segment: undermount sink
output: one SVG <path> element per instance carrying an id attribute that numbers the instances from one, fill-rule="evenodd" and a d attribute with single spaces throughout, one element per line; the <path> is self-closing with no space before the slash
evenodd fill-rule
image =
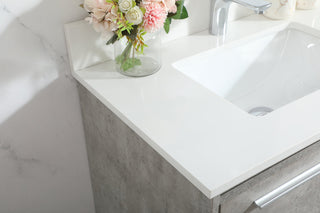
<path id="1" fill-rule="evenodd" d="M 201 53 L 181 60 L 172 64 L 175 68 L 211 91 L 227 100 L 247 112 L 254 115 L 264 115 L 268 113 L 320 89 L 320 32 L 311 28 L 295 23 L 290 24 L 276 29 L 270 30 L 240 41 L 236 41 L 221 47 L 209 50 Z"/>

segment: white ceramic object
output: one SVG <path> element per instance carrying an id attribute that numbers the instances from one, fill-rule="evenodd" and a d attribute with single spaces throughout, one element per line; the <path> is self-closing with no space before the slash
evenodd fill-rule
<path id="1" fill-rule="evenodd" d="M 296 7 L 296 0 L 267 0 L 270 1 L 272 4 L 272 6 L 263 14 L 267 17 L 273 19 L 286 19 L 290 18 L 294 15 Z"/>
<path id="2" fill-rule="evenodd" d="M 316 8 L 317 5 L 317 1 L 319 0 L 297 0 L 297 9 L 308 10 Z"/>
<path id="3" fill-rule="evenodd" d="M 268 108 L 274 110 L 313 92 L 320 89 L 320 65 L 319 61 L 320 51 L 320 40 L 319 33 L 305 33 L 301 25 L 293 24 L 282 31 L 274 32 L 240 44 L 211 50 L 182 60 L 174 64 L 174 67 L 213 92 L 234 104 L 246 112 L 262 107 Z"/>

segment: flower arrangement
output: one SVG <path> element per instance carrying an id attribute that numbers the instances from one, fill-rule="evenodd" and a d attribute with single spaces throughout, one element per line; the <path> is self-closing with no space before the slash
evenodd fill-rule
<path id="1" fill-rule="evenodd" d="M 144 48 L 148 47 L 144 40 L 145 33 L 153 33 L 164 27 L 164 30 L 169 33 L 171 23 L 173 19 L 184 19 L 188 17 L 187 11 L 184 5 L 184 0 L 85 0 L 83 6 L 88 12 L 90 16 L 85 19 L 90 22 L 96 31 L 101 33 L 104 37 L 108 35 L 112 32 L 113 36 L 107 41 L 107 45 L 113 44 L 117 41 L 125 37 L 128 40 L 127 45 L 122 54 L 116 57 L 116 62 L 121 65 L 121 68 L 125 71 L 138 65 L 142 65 L 140 59 L 133 57 L 129 57 L 131 51 L 133 50 L 140 54 L 144 54 Z"/>

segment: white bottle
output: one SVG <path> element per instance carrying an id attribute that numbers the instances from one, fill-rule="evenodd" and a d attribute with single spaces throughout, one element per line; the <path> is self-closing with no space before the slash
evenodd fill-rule
<path id="1" fill-rule="evenodd" d="M 312 9 L 316 8 L 317 0 L 297 0 L 297 9 L 308 10 L 308 9 Z"/>
<path id="2" fill-rule="evenodd" d="M 267 0 L 272 3 L 272 5 L 269 9 L 265 11 L 264 15 L 269 18 L 274 19 L 287 19 L 293 16 L 295 12 L 296 6 L 296 1 L 298 0 Z"/>

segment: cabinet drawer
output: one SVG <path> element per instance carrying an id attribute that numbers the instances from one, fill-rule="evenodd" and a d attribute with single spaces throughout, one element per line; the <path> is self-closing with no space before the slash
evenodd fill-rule
<path id="1" fill-rule="evenodd" d="M 320 142 L 318 142 L 284 160 L 234 188 L 222 195 L 221 196 L 221 200 L 220 213 L 320 213 L 320 158 Z"/>

